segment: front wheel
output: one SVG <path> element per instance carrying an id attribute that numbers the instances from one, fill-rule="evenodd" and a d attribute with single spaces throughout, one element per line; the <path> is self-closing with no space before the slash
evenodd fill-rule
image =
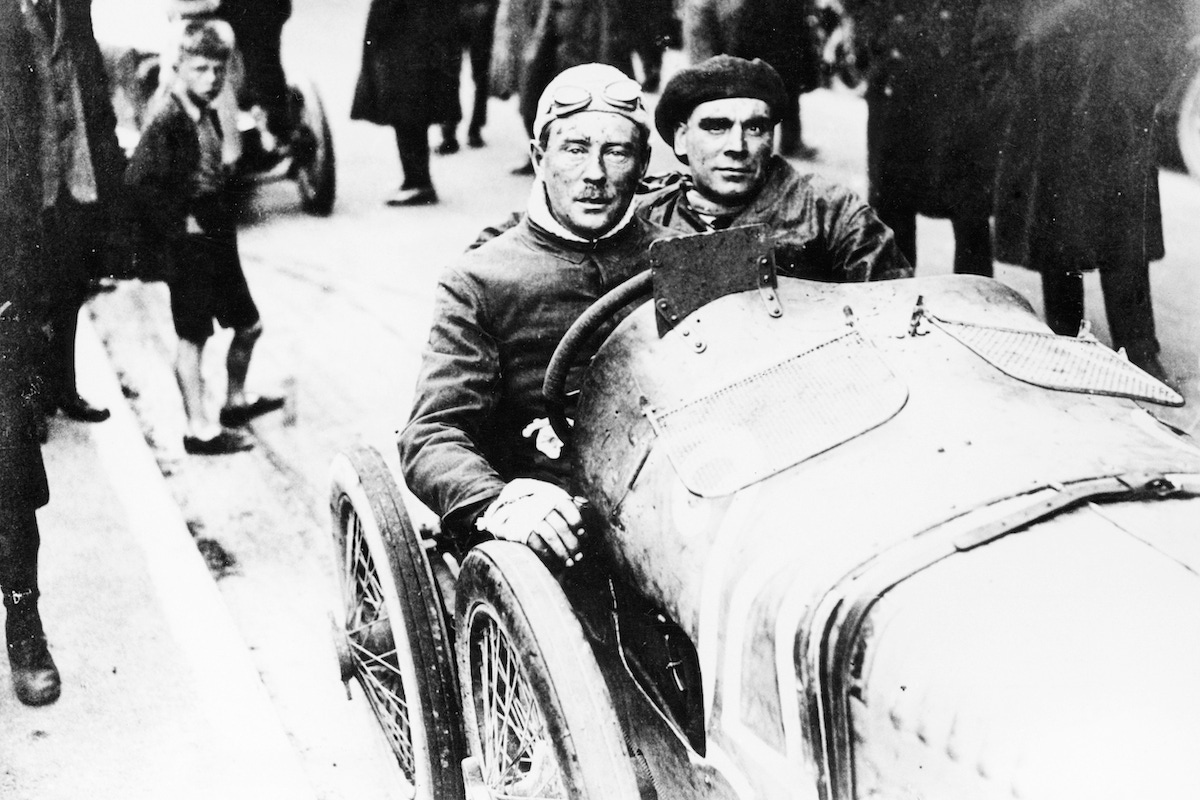
<path id="1" fill-rule="evenodd" d="M 378 722 L 401 774 L 396 796 L 413 800 L 447 800 L 464 797 L 459 764 L 463 757 L 452 649 L 445 621 L 443 605 L 420 540 L 412 526 L 388 467 L 375 449 L 363 447 L 335 457 L 331 471 L 331 511 L 343 593 L 343 620 L 335 633 L 344 679 L 356 678 Z"/>
<path id="2" fill-rule="evenodd" d="M 535 555 L 526 546 L 505 542 L 490 542 L 473 549 L 464 564 L 458 581 L 456 643 L 466 733 L 470 751 L 481 769 L 483 782 L 494 797 L 551 798 L 575 800 L 635 800 L 639 797 L 636 779 L 607 687 L 581 629 L 561 589 Z"/>

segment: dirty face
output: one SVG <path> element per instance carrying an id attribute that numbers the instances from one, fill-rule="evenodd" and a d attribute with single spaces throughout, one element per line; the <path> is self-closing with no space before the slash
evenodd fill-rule
<path id="1" fill-rule="evenodd" d="M 609 232 L 623 217 L 648 164 L 645 132 L 625 116 L 601 111 L 585 111 L 551 122 L 542 143 L 534 143 L 532 151 L 535 170 L 545 186 L 548 204 L 553 217 L 572 233 L 588 239 L 595 239 Z"/>
<path id="2" fill-rule="evenodd" d="M 195 104 L 201 107 L 209 105 L 221 91 L 225 82 L 227 66 L 226 61 L 198 55 L 183 54 L 176 68 L 179 82 Z"/>
<path id="3" fill-rule="evenodd" d="M 718 203 L 731 204 L 744 203 L 758 192 L 766 181 L 767 164 L 774 146 L 774 127 L 769 106 L 761 100 L 750 98 L 724 98 L 701 103 L 695 107 L 686 121 L 679 124 L 674 139 L 674 152 L 688 162 L 696 188 L 705 196 Z"/>

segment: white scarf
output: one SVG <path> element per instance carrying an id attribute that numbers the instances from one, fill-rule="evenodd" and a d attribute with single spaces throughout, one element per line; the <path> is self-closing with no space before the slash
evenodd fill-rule
<path id="1" fill-rule="evenodd" d="M 633 220 L 637 205 L 631 201 L 622 218 L 606 233 L 593 239 L 582 237 L 563 226 L 553 215 L 549 207 L 544 184 L 540 178 L 536 178 L 531 188 L 527 213 L 530 220 L 556 237 L 568 241 L 580 243 L 591 243 L 612 237 L 627 227 Z"/>

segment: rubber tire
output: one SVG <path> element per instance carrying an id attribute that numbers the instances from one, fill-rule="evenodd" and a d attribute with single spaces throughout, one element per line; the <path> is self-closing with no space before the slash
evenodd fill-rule
<path id="1" fill-rule="evenodd" d="M 1196 178 L 1200 178 L 1200 70 L 1197 70 L 1189 82 L 1180 102 L 1176 133 L 1180 156 L 1189 173 Z"/>
<path id="2" fill-rule="evenodd" d="M 302 99 L 298 124 L 312 132 L 315 142 L 315 152 L 311 163 L 297 168 L 296 177 L 302 208 L 306 212 L 320 216 L 327 216 L 332 213 L 336 197 L 336 161 L 330 125 L 322 103 L 314 85 L 306 81 L 295 84 L 294 88 Z"/>
<path id="3" fill-rule="evenodd" d="M 524 545 L 492 540 L 474 548 L 464 561 L 458 580 L 456 621 L 456 649 L 462 696 L 464 726 L 471 755 L 488 771 L 480 740 L 476 661 L 471 651 L 476 629 L 488 622 L 497 622 L 511 648 L 521 657 L 520 670 L 529 685 L 543 717 L 568 797 L 572 800 L 636 800 L 639 796 L 634 770 L 608 689 L 586 638 L 561 589 L 535 554 Z"/>
<path id="4" fill-rule="evenodd" d="M 465 752 L 461 728 L 452 646 L 445 621 L 443 603 L 426 558 L 422 543 L 414 530 L 391 472 L 376 449 L 360 447 L 336 456 L 331 467 L 331 506 L 334 540 L 338 555 L 339 574 L 348 613 L 352 588 L 347 577 L 348 522 L 353 511 L 363 523 L 363 541 L 375 565 L 397 651 L 397 660 L 413 738 L 415 776 L 411 776 L 416 800 L 460 800 L 464 795 L 460 765 Z M 397 620 L 401 621 L 403 630 L 397 630 Z"/>

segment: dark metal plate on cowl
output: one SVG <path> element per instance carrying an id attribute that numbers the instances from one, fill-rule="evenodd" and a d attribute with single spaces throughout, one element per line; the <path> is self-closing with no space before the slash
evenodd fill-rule
<path id="1" fill-rule="evenodd" d="M 754 225 L 663 240 L 653 243 L 649 250 L 653 276 L 654 299 L 660 336 L 672 329 L 697 309 L 726 295 L 757 289 L 765 290 L 766 313 L 780 317 L 783 310 L 773 311 L 771 303 L 777 308 L 778 302 L 774 292 L 777 285 L 773 253 L 766 226 Z"/>
<path id="2" fill-rule="evenodd" d="M 1055 390 L 1123 397 L 1171 406 L 1183 406 L 1184 397 L 1094 339 L 1065 337 L 1047 333 L 991 327 L 929 317 L 935 325 L 1002 372 L 1020 381 Z"/>
<path id="3" fill-rule="evenodd" d="M 648 416 L 683 484 L 692 492 L 705 498 L 727 495 L 854 438 L 888 421 L 902 409 L 908 398 L 907 386 L 891 372 L 878 351 L 856 331 L 851 331 L 701 397 L 664 411 L 648 410 Z"/>

